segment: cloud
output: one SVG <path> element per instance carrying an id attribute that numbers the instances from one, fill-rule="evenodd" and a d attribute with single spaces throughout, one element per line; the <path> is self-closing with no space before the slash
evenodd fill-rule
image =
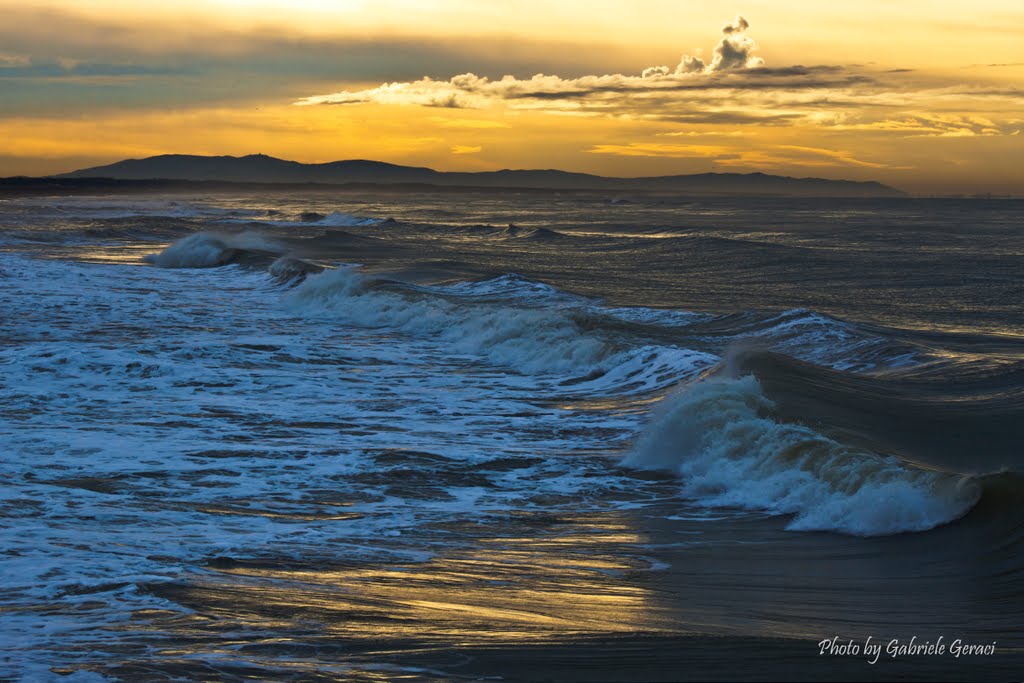
<path id="1" fill-rule="evenodd" d="M 779 145 L 774 148 L 777 159 L 786 159 L 788 154 L 789 160 L 807 165 L 814 165 L 829 166 L 837 164 L 841 164 L 871 168 L 887 168 L 887 164 L 859 159 L 851 151 L 792 145 Z"/>
<path id="2" fill-rule="evenodd" d="M 1021 127 L 1005 117 L 1024 101 L 1024 91 L 1013 88 L 994 89 L 977 85 L 952 85 L 941 78 L 904 69 L 871 70 L 867 67 L 828 65 L 767 66 L 755 53 L 758 46 L 749 35 L 750 23 L 740 15 L 722 28 L 719 40 L 707 62 L 699 55 L 683 55 L 677 67 L 650 66 L 632 74 L 614 73 L 568 77 L 540 73 L 528 78 L 508 75 L 495 79 L 469 71 L 445 80 L 427 76 L 416 80 L 387 82 L 377 86 L 306 97 L 293 102 L 298 105 L 354 105 L 367 104 L 473 110 L 508 110 L 570 116 L 593 116 L 688 125 L 787 127 L 805 125 L 836 131 L 861 130 L 874 135 L 933 135 L 942 137 L 1008 135 Z M 967 107 L 990 113 L 992 120 L 1005 119 L 990 126 L 951 120 L 919 120 L 925 101 L 936 111 L 952 112 Z M 449 124 L 469 128 L 476 124 Z"/>
<path id="3" fill-rule="evenodd" d="M 600 144 L 594 146 L 587 151 L 596 154 L 606 154 L 620 156 L 687 158 L 714 159 L 730 154 L 731 149 L 727 147 L 708 145 L 667 144 L 659 143 L 629 143 L 627 144 Z"/>
<path id="4" fill-rule="evenodd" d="M 1024 66 L 1024 62 L 1004 62 L 1002 63 L 987 63 L 973 64 L 962 67 L 964 69 L 989 68 L 1015 68 Z"/>
<path id="5" fill-rule="evenodd" d="M 668 66 L 661 66 L 659 67 L 649 67 L 643 70 L 640 77 L 645 79 L 649 78 L 653 78 L 661 76 L 667 76 L 672 73 Z"/>
<path id="6" fill-rule="evenodd" d="M 741 16 L 737 16 L 731 24 L 727 24 L 722 28 L 722 33 L 727 36 L 731 34 L 745 32 L 748 27 L 749 29 L 749 24 L 746 19 Z"/>
<path id="7" fill-rule="evenodd" d="M 930 114 L 918 114 L 904 117 L 849 123 L 842 118 L 837 119 L 829 126 L 834 130 L 896 133 L 903 137 L 937 137 L 944 138 L 967 137 L 989 137 L 1015 134 L 1024 121 L 1020 119 L 998 122 L 986 117 L 974 115 Z"/>
<path id="8" fill-rule="evenodd" d="M 737 16 L 733 23 L 727 25 L 722 29 L 723 37 L 715 48 L 713 60 L 707 69 L 711 71 L 716 71 L 741 68 L 755 68 L 765 64 L 762 59 L 751 54 L 757 49 L 757 43 L 746 34 L 746 30 L 749 26 L 748 22 L 741 16 Z"/>
<path id="9" fill-rule="evenodd" d="M 374 103 L 378 104 L 477 109 L 497 103 L 509 103 L 516 108 L 560 110 L 564 113 L 620 113 L 625 99 L 655 95 L 674 90 L 695 90 L 728 88 L 745 89 L 779 84 L 779 79 L 790 79 L 785 85 L 796 88 L 807 87 L 795 81 L 817 71 L 807 67 L 799 67 L 795 70 L 767 70 L 762 59 L 753 55 L 758 46 L 746 33 L 750 22 L 739 16 L 722 29 L 722 36 L 714 51 L 711 62 L 706 64 L 699 56 L 683 55 L 679 64 L 674 70 L 666 66 L 653 66 L 642 70 L 638 76 L 620 74 L 594 75 L 571 78 L 541 74 L 525 80 L 508 75 L 496 80 L 466 72 L 447 80 L 435 80 L 427 76 L 415 81 L 385 83 L 374 88 L 342 91 L 325 95 L 307 97 L 297 101 L 298 105 Z M 743 73 L 763 70 L 765 83 L 757 84 L 755 78 L 742 78 Z"/>
<path id="10" fill-rule="evenodd" d="M 592 116 L 677 124 L 681 126 L 776 127 L 808 126 L 831 133 L 851 131 L 877 138 L 932 136 L 944 138 L 1013 135 L 1021 129 L 1017 112 L 1024 95 L 1019 89 L 962 84 L 954 85 L 938 76 L 902 69 L 828 65 L 767 66 L 757 54 L 758 45 L 749 34 L 750 21 L 739 15 L 722 27 L 720 37 L 709 58 L 685 53 L 675 67 L 652 65 L 633 74 L 618 73 L 564 77 L 541 73 L 527 79 L 509 75 L 495 79 L 469 72 L 444 80 L 427 77 L 303 98 L 296 105 L 357 105 L 365 103 L 477 110 L 490 109 L 535 112 L 565 116 Z M 778 168 L 778 162 L 748 152 L 736 158 L 715 154 L 709 145 L 685 145 L 646 141 L 622 145 L 597 145 L 590 152 L 623 156 L 698 157 L 718 159 L 716 163 Z M 800 166 L 876 167 L 847 152 L 794 146 L 771 151 L 782 162 Z M 976 112 L 988 112 L 988 120 L 952 114 L 967 107 Z"/>
<path id="11" fill-rule="evenodd" d="M 711 63 L 706 63 L 699 55 L 693 56 L 684 54 L 674 70 L 666 66 L 649 67 L 642 71 L 641 78 L 658 78 L 699 73 L 710 73 L 740 69 L 753 69 L 764 65 L 764 60 L 752 54 L 758 47 L 756 42 L 745 33 L 750 24 L 744 17 L 738 16 L 722 28 L 722 37 L 714 49 Z"/>
<path id="12" fill-rule="evenodd" d="M 387 83 L 374 88 L 338 92 L 299 100 L 296 104 L 309 106 L 322 104 L 343 105 L 375 104 L 477 110 L 497 106 L 523 111 L 540 111 L 553 114 L 614 117 L 692 123 L 732 124 L 755 123 L 778 125 L 808 117 L 820 109 L 819 103 L 850 88 L 869 85 L 873 80 L 866 75 L 839 73 L 831 67 L 798 67 L 775 69 L 762 67 L 713 73 L 706 72 L 649 77 L 618 74 L 567 79 L 542 73 L 526 79 L 509 76 L 494 80 L 468 72 L 444 82 L 426 77 L 416 81 Z"/>
<path id="13" fill-rule="evenodd" d="M 456 155 L 475 154 L 483 151 L 483 146 L 454 145 L 451 149 L 451 153 Z"/>
<path id="14" fill-rule="evenodd" d="M 722 166 L 742 168 L 775 168 L 794 166 L 826 168 L 833 167 L 894 168 L 886 164 L 857 158 L 851 151 L 795 145 L 776 145 L 755 149 L 725 146 L 635 142 L 626 144 L 601 144 L 591 147 L 588 151 L 594 154 L 634 157 L 653 157 L 683 159 L 690 158 L 711 161 Z"/>

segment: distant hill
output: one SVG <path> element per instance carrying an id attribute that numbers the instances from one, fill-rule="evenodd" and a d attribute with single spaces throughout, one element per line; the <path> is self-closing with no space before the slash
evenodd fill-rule
<path id="1" fill-rule="evenodd" d="M 619 178 L 552 170 L 505 170 L 490 172 L 440 172 L 426 167 L 409 167 L 368 160 L 352 160 L 315 164 L 304 164 L 259 154 L 240 157 L 221 156 L 164 155 L 141 159 L 124 160 L 113 164 L 83 169 L 53 177 L 70 179 L 103 178 L 119 180 L 173 180 L 229 182 L 233 183 L 410 184 L 452 187 L 518 188 L 579 190 L 628 190 L 670 192 L 697 195 L 762 195 L 847 197 L 858 196 L 882 197 L 903 196 L 902 192 L 880 183 L 777 176 L 760 173 L 714 173 L 636 178 Z"/>

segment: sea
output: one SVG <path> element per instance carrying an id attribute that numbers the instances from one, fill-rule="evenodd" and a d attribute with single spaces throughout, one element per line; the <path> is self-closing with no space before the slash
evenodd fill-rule
<path id="1" fill-rule="evenodd" d="M 732 680 L 1021 680 L 1024 660 L 1024 199 L 898 199 L 702 198 L 587 192 L 347 189 L 291 192 L 279 189 L 212 193 L 6 197 L 0 206 L 0 679 L 21 681 Z"/>

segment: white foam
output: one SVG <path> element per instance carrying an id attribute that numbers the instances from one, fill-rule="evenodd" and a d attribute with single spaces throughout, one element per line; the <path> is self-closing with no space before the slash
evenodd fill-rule
<path id="1" fill-rule="evenodd" d="M 583 330 L 571 308 L 522 306 L 503 302 L 454 301 L 417 288 L 413 290 L 387 289 L 377 286 L 354 267 L 342 267 L 309 277 L 288 296 L 290 309 L 308 315 L 325 316 L 337 322 L 364 327 L 395 329 L 417 337 L 427 337 L 444 342 L 447 352 L 482 357 L 493 364 L 532 373 L 549 373 L 572 376 L 601 373 L 602 387 L 610 388 L 609 380 L 630 379 L 634 389 L 663 386 L 695 371 L 695 367 L 714 361 L 712 356 L 691 350 L 648 346 L 631 348 L 606 336 Z M 508 282 L 492 283 L 444 288 L 448 293 L 479 294 L 509 293 Z M 542 298 L 551 301 L 553 288 L 543 285 L 538 289 Z M 513 293 L 520 294 L 519 282 L 514 282 Z M 531 286 L 528 292 L 531 298 L 538 290 Z"/>
<path id="2" fill-rule="evenodd" d="M 683 327 L 712 319 L 714 315 L 693 312 L 667 309 L 658 309 L 643 307 L 618 307 L 603 309 L 603 313 L 612 317 L 628 322 L 657 325 L 667 327 Z"/>
<path id="3" fill-rule="evenodd" d="M 498 277 L 481 280 L 465 281 L 443 286 L 423 287 L 422 290 L 469 298 L 481 298 L 510 299 L 518 302 L 552 306 L 576 306 L 597 305 L 596 300 L 569 293 L 545 283 L 510 273 Z"/>
<path id="4" fill-rule="evenodd" d="M 157 266 L 165 268 L 206 268 L 224 265 L 229 261 L 232 253 L 238 250 L 257 251 L 278 254 L 283 251 L 282 247 L 262 234 L 251 232 L 233 234 L 209 232 L 203 232 L 190 235 L 175 242 L 159 253 L 147 255 L 144 260 Z"/>
<path id="5" fill-rule="evenodd" d="M 637 495 L 637 485 L 591 453 L 624 446 L 639 420 L 635 413 L 564 408 L 536 401 L 559 393 L 565 374 L 533 375 L 516 366 L 488 365 L 485 347 L 455 338 L 474 326 L 444 336 L 445 325 L 469 314 L 460 303 L 431 298 L 402 314 L 408 300 L 384 289 L 364 292 L 392 306 L 407 320 L 439 311 L 419 335 L 339 323 L 338 307 L 357 309 L 369 299 L 326 296 L 322 317 L 282 305 L 280 287 L 267 275 L 232 266 L 204 271 L 36 260 L 0 252 L 0 307 L 13 331 L 0 351 L 0 483 L 0 558 L 7 607 L 0 619 L 0 660 L 18 657 L 18 671 L 34 671 L 37 664 L 66 665 L 76 657 L 101 658 L 133 633 L 132 614 L 144 610 L 181 610 L 139 586 L 178 579 L 219 555 L 247 557 L 267 551 L 313 559 L 326 548 L 343 548 L 347 559 L 425 560 L 453 539 L 433 529 L 489 511 L 579 509 L 597 487 L 609 486 Z M 628 379 L 611 375 L 673 362 L 669 350 L 648 349 L 645 354 L 589 384 L 597 393 Z M 437 495 L 426 497 L 400 488 L 410 470 L 428 473 Z M 510 359 L 518 359 L 528 332 L 501 333 L 493 339 Z M 519 330 L 551 321 L 542 312 L 522 309 Z M 34 606 L 55 603 L 72 607 L 43 620 Z M 509 307 L 486 304 L 485 318 L 498 324 Z M 487 461 L 525 459 L 519 467 L 487 469 Z M 402 462 L 400 453 L 432 453 L 436 459 Z M 557 342 L 564 319 L 545 334 Z M 399 453 L 393 463 L 376 457 L 380 453 Z M 643 364 L 651 352 L 669 355 Z M 399 542 L 414 533 L 416 545 Z"/>
<path id="6" fill-rule="evenodd" d="M 441 298 L 370 287 L 371 282 L 352 267 L 342 267 L 307 278 L 288 298 L 293 309 L 309 314 L 327 315 L 340 322 L 367 327 L 383 327 L 402 330 L 412 334 L 434 336 L 446 342 L 451 352 L 486 356 L 490 361 L 504 365 L 515 365 L 528 370 L 569 371 L 593 364 L 614 352 L 600 340 L 582 335 L 571 320 L 554 312 L 499 306 L 457 304 Z"/>
<path id="7" fill-rule="evenodd" d="M 631 467 L 672 470 L 682 476 L 684 492 L 706 506 L 745 508 L 794 515 L 788 527 L 795 530 L 829 530 L 867 536 L 926 530 L 959 518 L 980 498 L 980 487 L 968 478 L 912 468 L 896 459 L 846 447 L 806 427 L 776 422 L 767 415 L 772 405 L 752 375 L 737 379 L 711 378 L 689 385 L 666 399 L 623 462 Z"/>
<path id="8" fill-rule="evenodd" d="M 317 225 L 322 225 L 336 227 L 352 227 L 372 225 L 381 221 L 378 219 L 358 216 L 350 213 L 339 211 L 334 211 L 316 222 Z"/>

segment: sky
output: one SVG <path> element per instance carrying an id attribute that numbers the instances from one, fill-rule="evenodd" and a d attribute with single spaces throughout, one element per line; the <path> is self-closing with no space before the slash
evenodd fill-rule
<path id="1" fill-rule="evenodd" d="M 868 0 L 815 3 L 792 0 L 685 1 L 535 0 L 484 2 L 477 0 L 92 0 L 16 2 L 0 0 L 0 175 L 39 175 L 166 153 L 229 155 L 260 153 L 308 163 L 361 158 L 454 171 L 549 168 L 629 177 L 706 172 L 751 172 L 878 181 L 918 194 L 977 193 L 1024 195 L 1024 6 L 1019 0 Z"/>

